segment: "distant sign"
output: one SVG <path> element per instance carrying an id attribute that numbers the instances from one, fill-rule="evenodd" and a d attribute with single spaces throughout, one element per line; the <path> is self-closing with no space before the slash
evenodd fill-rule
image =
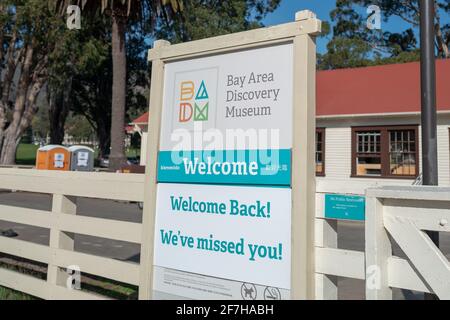
<path id="1" fill-rule="evenodd" d="M 64 168 L 64 160 L 65 158 L 63 153 L 55 153 L 54 158 L 54 167 L 57 168 Z"/>
<path id="2" fill-rule="evenodd" d="M 78 152 L 77 155 L 77 165 L 79 166 L 86 167 L 88 166 L 89 154 L 88 152 Z"/>
<path id="3" fill-rule="evenodd" d="M 325 194 L 325 217 L 333 219 L 358 220 L 365 220 L 365 197 L 359 196 L 340 195 L 334 194 Z"/>

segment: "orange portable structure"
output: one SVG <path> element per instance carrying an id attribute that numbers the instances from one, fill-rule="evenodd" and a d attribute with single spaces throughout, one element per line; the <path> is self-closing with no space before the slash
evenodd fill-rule
<path id="1" fill-rule="evenodd" d="M 36 168 L 42 170 L 57 170 L 66 171 L 70 170 L 70 151 L 63 146 L 57 145 L 48 145 L 38 149 L 37 153 L 36 162 Z"/>

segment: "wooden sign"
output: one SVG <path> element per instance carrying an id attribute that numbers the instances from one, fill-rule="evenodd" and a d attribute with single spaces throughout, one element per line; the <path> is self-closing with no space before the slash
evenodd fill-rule
<path id="1" fill-rule="evenodd" d="M 309 10 L 296 13 L 296 22 L 174 45 L 158 40 L 149 52 L 152 69 L 147 155 L 141 260 L 141 278 L 140 299 L 150 299 L 155 292 L 172 296 L 206 299 L 226 298 L 219 293 L 201 294 L 210 291 L 203 283 L 210 282 L 229 288 L 230 298 L 253 299 L 310 299 L 314 297 L 313 252 L 315 201 L 315 79 L 316 49 L 314 37 L 320 32 L 321 23 Z M 173 288 L 193 281 L 193 274 L 206 280 L 191 290 Z M 160 277 L 174 279 L 175 272 L 180 282 L 161 281 Z"/>

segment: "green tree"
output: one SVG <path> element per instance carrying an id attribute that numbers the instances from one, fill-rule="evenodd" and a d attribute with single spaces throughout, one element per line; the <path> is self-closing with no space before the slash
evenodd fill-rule
<path id="1" fill-rule="evenodd" d="M 14 164 L 17 146 L 23 133 L 30 125 L 37 110 L 36 99 L 48 80 L 48 65 L 49 55 L 54 49 L 59 39 L 64 33 L 66 28 L 63 20 L 55 14 L 54 8 L 47 1 L 31 0 L 3 0 L 0 4 L 0 74 L 3 78 L 0 84 L 0 164 Z"/>
<path id="2" fill-rule="evenodd" d="M 163 13 L 166 18 L 170 13 L 167 7 L 175 11 L 182 9 L 182 1 L 174 0 L 99 0 L 83 1 L 63 0 L 58 3 L 63 13 L 69 4 L 81 4 L 83 9 L 83 13 L 94 14 L 103 13 L 111 18 L 111 45 L 113 65 L 112 104 L 110 169 L 114 171 L 126 162 L 124 143 L 125 134 L 124 127 L 125 123 L 127 70 L 126 69 L 127 62 L 126 55 L 126 35 L 130 21 L 134 21 L 139 20 L 145 24 L 150 31 L 153 28 L 159 15 Z"/>
<path id="3" fill-rule="evenodd" d="M 74 115 L 69 117 L 68 117 L 65 130 L 68 134 L 77 140 L 87 140 L 93 137 L 95 133 L 92 127 L 85 117 L 78 115 Z"/>
<path id="4" fill-rule="evenodd" d="M 110 153 L 111 110 L 112 92 L 112 82 L 113 64 L 111 52 L 111 27 L 106 17 L 96 16 L 83 23 L 79 40 L 80 45 L 79 60 L 76 67 L 76 72 L 73 77 L 70 99 L 71 110 L 76 114 L 85 116 L 97 134 L 100 150 L 98 156 L 102 157 Z M 137 114 L 141 114 L 148 107 L 146 90 L 149 82 L 149 72 L 145 53 L 148 46 L 144 35 L 139 28 L 128 30 L 126 48 L 127 64 L 126 108 L 127 112 L 126 123 Z M 140 24 L 136 23 L 136 28 Z"/>
<path id="5" fill-rule="evenodd" d="M 49 80 L 46 94 L 49 107 L 48 111 L 50 124 L 50 144 L 61 144 L 64 138 L 64 134 L 65 122 L 71 108 L 71 96 L 73 80 L 74 75 L 78 73 L 78 69 L 83 67 L 83 60 L 86 59 L 86 55 L 92 54 L 92 50 L 83 51 L 88 49 L 84 42 L 86 39 L 85 32 L 91 31 L 85 27 L 81 30 L 66 30 L 63 37 L 59 39 L 58 44 L 50 54 L 48 66 Z"/>
<path id="6" fill-rule="evenodd" d="M 417 40 L 413 29 L 418 27 L 419 21 L 419 1 L 363 0 L 336 0 L 336 6 L 329 15 L 333 23 L 332 37 L 327 46 L 327 53 L 318 56 L 319 69 L 332 69 L 414 61 L 420 58 Z M 393 32 L 387 30 L 369 30 L 366 25 L 366 12 L 365 8 L 370 5 L 377 5 L 381 8 L 382 17 L 385 22 L 392 17 L 398 17 L 411 24 L 409 29 Z M 448 48 L 450 41 L 450 29 L 449 24 L 441 24 L 440 14 L 448 14 L 450 10 L 450 0 L 436 0 L 436 38 L 437 56 L 448 57 Z"/>
<path id="7" fill-rule="evenodd" d="M 336 37 L 330 41 L 327 46 L 327 53 L 323 55 L 318 54 L 318 63 L 320 69 L 351 68 L 360 67 L 370 65 L 371 61 L 370 57 L 371 47 L 367 42 L 357 38 L 351 39 L 344 37 Z"/>
<path id="8" fill-rule="evenodd" d="M 282 0 L 231 0 L 227 1 L 205 0 L 183 0 L 183 10 L 173 14 L 172 19 L 168 19 L 160 21 L 156 33 L 156 38 L 161 39 L 166 39 L 173 43 L 183 42 L 236 32 L 257 28 L 262 26 L 261 20 L 269 13 L 275 10 L 279 5 Z"/>
<path id="9" fill-rule="evenodd" d="M 112 80 L 111 30 L 111 26 L 105 17 L 100 16 L 96 16 L 89 19 L 85 19 L 82 25 L 82 28 L 77 39 L 77 54 L 79 58 L 76 65 L 76 71 L 73 75 L 70 99 L 70 107 L 74 114 L 84 116 L 96 133 L 99 144 L 99 157 L 109 154 L 111 127 Z"/>
<path id="10" fill-rule="evenodd" d="M 46 99 L 38 99 L 37 106 L 38 110 L 36 114 L 33 118 L 31 126 L 34 137 L 41 141 L 46 138 L 49 134 L 50 130 L 50 125 L 48 109 L 48 104 Z"/>
<path id="11" fill-rule="evenodd" d="M 399 17 L 412 26 L 410 27 L 418 27 L 420 22 L 420 13 L 419 0 L 398 1 L 390 0 L 357 0 L 352 2 L 356 5 L 367 6 L 371 4 L 379 6 L 386 20 L 387 18 L 394 16 Z M 450 23 L 443 24 L 441 20 L 441 15 L 449 16 L 450 12 L 450 0 L 435 0 L 435 41 L 437 49 L 437 57 L 448 58 L 450 57 L 449 47 L 450 43 Z M 412 34 L 403 34 L 404 38 L 403 40 L 412 38 Z"/>

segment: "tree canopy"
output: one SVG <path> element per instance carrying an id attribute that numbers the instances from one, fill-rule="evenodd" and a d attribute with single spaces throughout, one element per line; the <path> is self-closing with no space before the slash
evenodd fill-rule
<path id="1" fill-rule="evenodd" d="M 319 56 L 319 69 L 329 69 L 366 66 L 372 65 L 415 61 L 420 58 L 419 47 L 419 42 L 416 35 L 419 22 L 419 1 L 365 0 L 336 0 L 335 9 L 331 11 L 330 15 L 332 27 L 330 31 L 332 34 L 325 54 Z M 450 42 L 450 28 L 448 23 L 442 25 L 440 15 L 450 13 L 450 0 L 436 0 L 436 36 L 435 40 L 437 57 L 449 57 L 448 50 Z M 366 8 L 370 5 L 379 5 L 384 23 L 393 18 L 401 19 L 410 25 L 406 30 L 390 30 L 383 27 L 381 30 L 367 28 L 367 19 Z"/>

